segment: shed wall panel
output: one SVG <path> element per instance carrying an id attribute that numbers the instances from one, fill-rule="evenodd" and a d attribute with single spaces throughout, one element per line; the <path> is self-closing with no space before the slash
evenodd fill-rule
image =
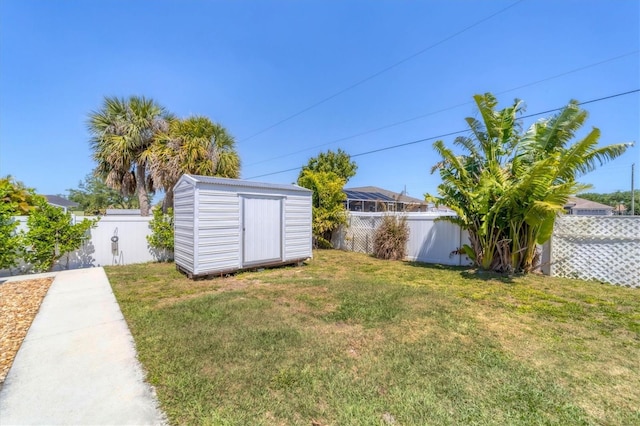
<path id="1" fill-rule="evenodd" d="M 204 274 L 217 271 L 228 270 L 241 267 L 240 250 L 240 200 L 237 194 L 218 190 L 202 184 L 198 191 L 198 242 L 197 246 L 198 266 L 195 274 Z"/>
<path id="2" fill-rule="evenodd" d="M 174 189 L 174 260 L 176 264 L 190 271 L 194 271 L 194 225 L 195 211 L 193 186 L 183 182 Z"/>
<path id="3" fill-rule="evenodd" d="M 285 225 L 284 252 L 284 260 L 291 260 L 312 257 L 312 232 L 311 225 L 312 221 L 311 196 L 289 195 L 285 201 L 284 221 Z"/>

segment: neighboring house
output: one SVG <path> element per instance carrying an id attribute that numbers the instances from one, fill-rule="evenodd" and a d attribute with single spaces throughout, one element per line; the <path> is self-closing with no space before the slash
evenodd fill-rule
<path id="1" fill-rule="evenodd" d="M 55 195 L 44 195 L 44 196 L 49 204 L 61 208 L 66 212 L 70 209 L 75 209 L 79 207 L 79 204 L 65 198 L 61 196 Z"/>
<path id="2" fill-rule="evenodd" d="M 393 211 L 405 211 L 409 212 L 426 211 L 434 210 L 433 206 L 423 200 L 373 186 L 346 188 L 343 190 L 347 197 L 345 204 L 346 209 L 350 211 L 374 212 Z"/>
<path id="3" fill-rule="evenodd" d="M 570 197 L 564 208 L 568 215 L 613 215 L 614 208 L 610 206 L 592 201 L 576 197 Z"/>

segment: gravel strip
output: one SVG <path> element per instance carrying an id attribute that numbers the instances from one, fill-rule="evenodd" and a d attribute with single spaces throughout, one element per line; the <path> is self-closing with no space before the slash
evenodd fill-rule
<path id="1" fill-rule="evenodd" d="M 0 385 L 4 382 L 14 359 L 26 335 L 53 280 L 53 277 L 19 281 L 11 281 L 0 284 Z"/>

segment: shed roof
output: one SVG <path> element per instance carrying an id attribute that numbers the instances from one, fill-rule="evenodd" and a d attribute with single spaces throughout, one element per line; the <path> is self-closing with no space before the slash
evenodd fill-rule
<path id="1" fill-rule="evenodd" d="M 278 184 L 252 181 L 246 180 L 225 178 L 215 177 L 186 174 L 181 177 L 176 185 L 185 180 L 194 183 L 203 183 L 220 185 L 234 187 L 248 187 L 275 190 L 299 191 L 300 192 L 311 193 L 312 191 L 306 188 L 301 187 L 297 185 L 285 184 Z"/>

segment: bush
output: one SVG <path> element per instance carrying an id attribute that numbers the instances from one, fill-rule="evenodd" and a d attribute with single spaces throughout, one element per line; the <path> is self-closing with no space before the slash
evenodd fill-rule
<path id="1" fill-rule="evenodd" d="M 33 209 L 35 203 L 41 199 L 32 189 L 28 188 L 10 176 L 0 178 L 0 269 L 10 269 L 16 266 L 19 262 L 22 255 L 21 238 L 20 234 L 16 231 L 18 223 L 13 216 L 29 214 Z"/>
<path id="2" fill-rule="evenodd" d="M 27 220 L 28 230 L 23 237 L 25 247 L 24 260 L 32 266 L 36 272 L 50 271 L 58 260 L 67 254 L 80 248 L 83 242 L 90 238 L 88 231 L 97 221 L 85 219 L 81 222 L 74 224 L 70 213 L 64 211 L 60 208 L 50 205 L 43 198 L 37 205 Z M 68 259 L 66 267 L 68 267 Z"/>
<path id="3" fill-rule="evenodd" d="M 166 214 L 162 212 L 162 208 L 155 208 L 153 211 L 153 219 L 150 221 L 149 226 L 153 233 L 147 237 L 148 244 L 155 256 L 162 261 L 171 261 L 174 245 L 173 209 L 169 208 Z"/>
<path id="4" fill-rule="evenodd" d="M 0 207 L 0 269 L 8 269 L 17 265 L 20 255 L 20 240 L 19 236 L 16 232 L 16 228 L 18 224 L 11 215 L 6 212 L 2 211 L 2 207 Z"/>
<path id="5" fill-rule="evenodd" d="M 409 235 L 409 229 L 407 223 L 406 217 L 397 217 L 393 215 L 385 215 L 381 225 L 376 229 L 373 240 L 373 253 L 375 257 L 383 259 L 394 260 L 402 260 L 406 255 L 406 246 Z"/>

